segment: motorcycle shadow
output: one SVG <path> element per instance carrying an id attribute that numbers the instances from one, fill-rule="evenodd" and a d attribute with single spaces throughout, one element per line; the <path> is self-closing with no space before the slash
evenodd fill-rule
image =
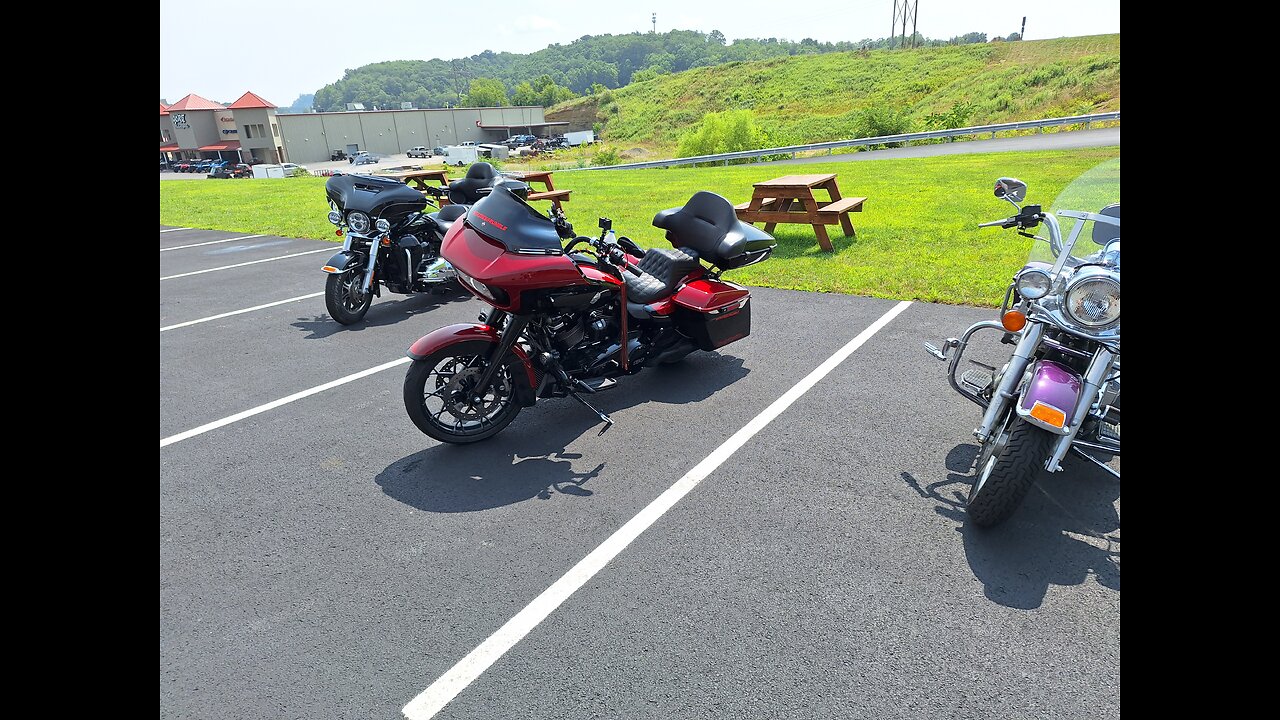
<path id="1" fill-rule="evenodd" d="M 470 445 L 435 445 L 395 461 L 374 478 L 384 493 L 402 503 L 427 512 L 450 513 L 482 511 L 535 499 L 550 500 L 561 494 L 583 498 L 595 495 L 585 484 L 598 478 L 607 464 L 566 449 L 583 434 L 594 436 L 601 424 L 598 418 L 569 398 L 538 400 L 540 412 L 524 412 L 496 437 Z M 705 400 L 747 374 L 742 358 L 699 352 L 679 364 L 648 369 L 636 376 L 620 378 L 618 388 L 588 398 L 592 404 L 609 414 L 642 403 L 680 404 Z M 616 450 L 611 457 L 628 452 L 625 421 L 620 421 L 604 436 Z"/>
<path id="2" fill-rule="evenodd" d="M 309 333 L 304 339 L 322 339 L 341 332 L 357 332 L 366 328 L 392 325 L 435 308 L 461 300 L 469 300 L 472 296 L 460 288 L 451 288 L 442 294 L 427 293 L 409 296 L 398 296 L 396 300 L 375 300 L 364 317 L 360 322 L 347 326 L 338 323 L 327 314 L 317 315 L 311 318 L 300 318 L 291 325 L 301 331 Z"/>
<path id="3" fill-rule="evenodd" d="M 969 522 L 963 508 L 972 479 L 971 466 L 979 450 L 978 445 L 965 443 L 954 447 L 946 457 L 947 478 L 924 486 L 908 472 L 900 476 L 921 497 L 939 502 L 934 511 L 956 523 L 956 531 L 962 535 L 967 561 L 976 578 L 983 583 L 985 596 L 998 604 L 1017 609 L 1034 609 L 1041 605 L 1050 585 L 1080 585 L 1091 576 L 1104 588 L 1120 591 L 1120 521 L 1115 502 L 1120 495 L 1120 482 L 1085 461 L 1071 456 L 1063 463 L 1064 471 L 1039 480 L 1012 518 L 993 528 L 979 528 Z"/>

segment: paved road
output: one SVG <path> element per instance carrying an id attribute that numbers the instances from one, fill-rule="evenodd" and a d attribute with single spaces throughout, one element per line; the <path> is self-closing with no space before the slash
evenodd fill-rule
<path id="1" fill-rule="evenodd" d="M 920 341 L 954 334 L 990 310 L 919 304 L 910 306 L 717 469 L 439 713 L 439 718 L 750 717 L 1119 717 L 1119 484 L 1079 465 L 1039 487 L 1011 523 L 992 532 L 974 532 L 959 511 L 977 410 L 947 389 L 940 364 L 920 350 Z M 160 449 L 160 706 L 164 718 L 398 718 L 400 709 L 718 446 L 896 303 L 869 298 L 755 289 L 752 335 L 718 353 L 699 353 L 676 366 L 646 371 L 596 398 L 618 424 L 602 437 L 595 419 L 568 399 L 539 402 L 493 440 L 468 447 L 441 446 L 415 430 L 401 405 L 402 364 Z M 455 293 L 444 298 L 383 296 L 363 324 L 344 329 L 326 317 L 321 297 L 309 298 L 161 332 L 161 438 L 401 357 L 412 340 L 437 326 L 474 319 L 483 305 Z M 161 327 L 319 292 L 325 251 L 276 261 L 269 258 L 334 247 L 321 242 L 178 229 L 160 234 L 161 249 L 228 240 L 161 252 L 161 277 L 258 260 L 269 261 L 160 281 Z"/>
<path id="2" fill-rule="evenodd" d="M 1120 127 L 992 139 L 925 145 L 861 152 L 790 159 L 757 164 L 798 164 L 926 157 L 944 155 L 1039 150 L 1059 150 L 1120 145 Z"/>

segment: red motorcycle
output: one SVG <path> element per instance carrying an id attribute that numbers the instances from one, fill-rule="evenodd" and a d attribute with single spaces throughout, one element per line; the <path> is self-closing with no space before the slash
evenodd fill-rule
<path id="1" fill-rule="evenodd" d="M 614 422 L 581 397 L 615 387 L 615 378 L 654 365 L 677 362 L 695 350 L 711 351 L 747 336 L 750 331 L 750 293 L 743 287 L 720 279 L 721 272 L 764 261 L 777 245 L 772 235 L 737 220 L 732 205 L 720 195 L 698 191 L 683 207 L 660 211 L 652 221 L 675 247 L 643 250 L 626 237 L 615 238 L 609 218 L 599 219 L 600 237 L 574 236 L 572 227 L 556 209 L 547 218 L 508 190 L 497 187 L 444 235 L 441 255 L 453 266 L 462 285 L 493 308 L 479 318 L 483 324 L 457 324 L 438 329 L 414 342 L 408 353 L 413 360 L 403 385 L 407 414 L 421 431 L 442 442 L 467 443 L 487 439 L 509 425 L 521 409 L 541 398 L 570 396 L 591 410 L 605 423 L 602 435 Z"/>

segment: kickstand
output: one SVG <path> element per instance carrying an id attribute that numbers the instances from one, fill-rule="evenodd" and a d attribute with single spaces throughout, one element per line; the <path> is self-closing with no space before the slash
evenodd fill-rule
<path id="1" fill-rule="evenodd" d="M 569 390 L 567 393 L 577 401 L 597 415 L 605 424 L 598 434 L 598 436 L 603 435 L 612 426 L 613 422 L 609 416 L 596 408 L 589 403 L 576 392 Z"/>

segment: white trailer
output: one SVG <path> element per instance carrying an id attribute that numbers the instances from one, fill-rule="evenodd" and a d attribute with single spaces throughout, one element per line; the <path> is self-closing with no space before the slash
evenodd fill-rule
<path id="1" fill-rule="evenodd" d="M 489 158 L 503 160 L 509 157 L 510 150 L 506 145 L 490 144 L 482 144 L 478 146 L 480 154 Z"/>
<path id="2" fill-rule="evenodd" d="M 590 144 L 595 142 L 594 131 L 590 130 L 585 131 L 569 132 L 564 135 L 566 142 L 571 146 L 576 146 L 584 144 Z"/>
<path id="3" fill-rule="evenodd" d="M 461 166 L 468 165 L 477 161 L 478 157 L 478 152 L 477 148 L 474 144 L 467 146 L 449 146 L 445 148 L 445 153 L 444 160 L 447 165 Z"/>
<path id="4" fill-rule="evenodd" d="M 252 176 L 254 179 L 267 178 L 285 178 L 285 173 L 284 168 L 278 164 L 260 164 L 252 166 Z"/>

